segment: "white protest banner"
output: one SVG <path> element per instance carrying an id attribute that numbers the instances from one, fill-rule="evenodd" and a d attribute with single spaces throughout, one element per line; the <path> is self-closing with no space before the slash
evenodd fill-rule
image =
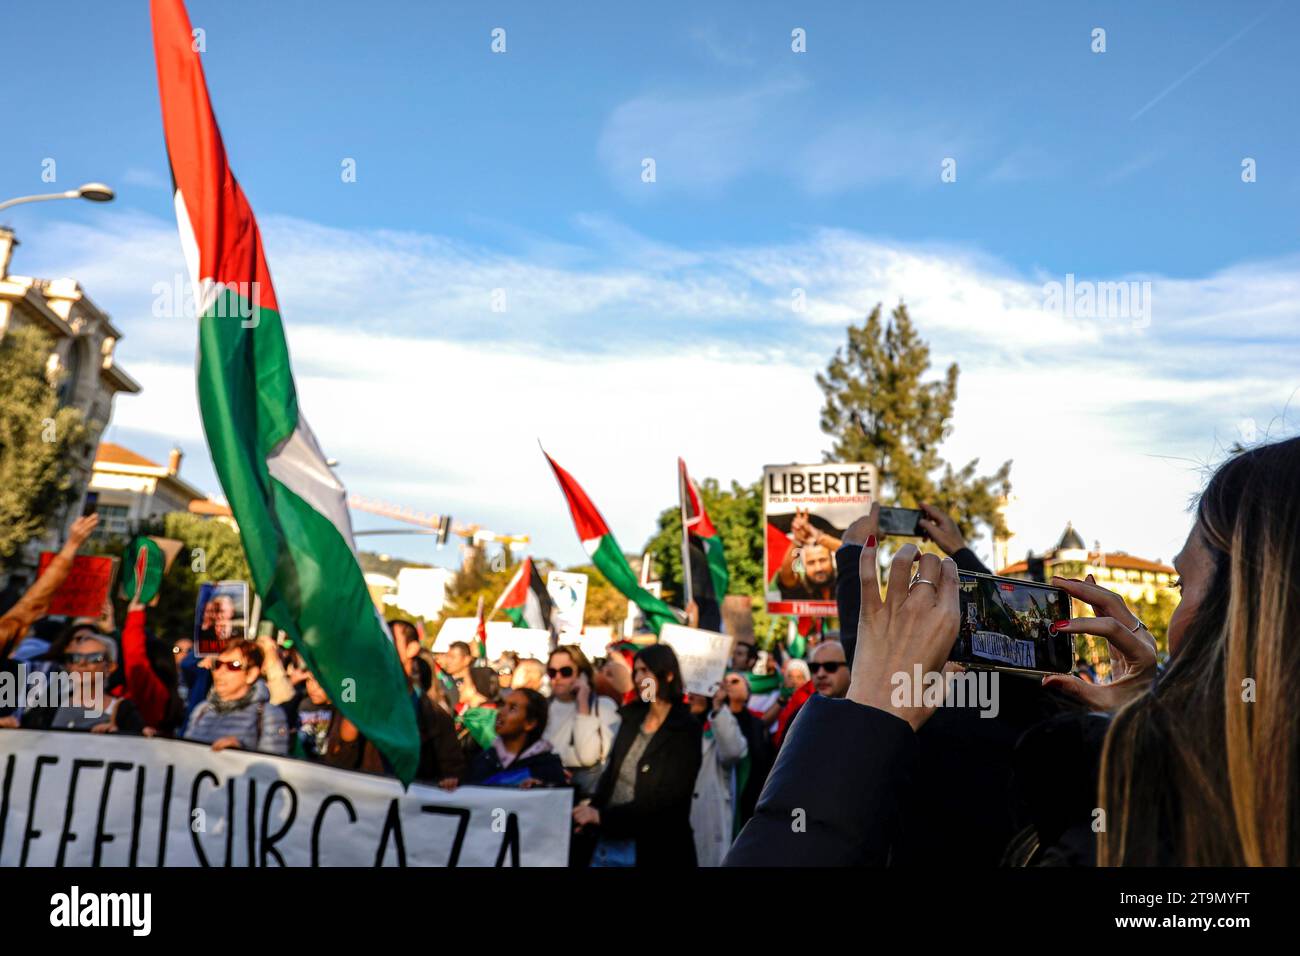
<path id="1" fill-rule="evenodd" d="M 834 555 L 850 523 L 869 512 L 877 487 L 877 471 L 874 465 L 859 463 L 825 463 L 808 465 L 765 466 L 763 480 L 765 535 L 765 595 L 769 614 L 800 616 L 836 616 Z"/>
<path id="2" fill-rule="evenodd" d="M 678 659 L 684 686 L 687 692 L 712 697 L 718 690 L 730 660 L 732 639 L 729 635 L 669 623 L 662 626 L 658 641 L 672 647 Z"/>
<path id="3" fill-rule="evenodd" d="M 610 642 L 614 640 L 614 630 L 612 626 L 604 625 L 593 625 L 585 628 L 582 634 L 578 636 L 576 642 L 585 655 L 591 660 L 605 657 L 607 648 Z"/>
<path id="4" fill-rule="evenodd" d="M 214 752 L 207 745 L 157 738 L 0 729 L 0 866 L 567 866 L 572 790 L 464 786 L 451 793 L 417 783 L 404 792 L 396 779 L 330 768 L 304 761 L 234 750 Z"/>
<path id="5" fill-rule="evenodd" d="M 487 644 L 487 656 L 489 660 L 495 660 L 508 651 L 514 652 L 520 659 L 533 658 L 545 662 L 549 656 L 551 637 L 551 631 L 544 629 L 523 628 L 511 626 L 500 629 L 493 629 L 489 624 Z"/>
<path id="6" fill-rule="evenodd" d="M 551 571 L 547 577 L 547 590 L 555 606 L 557 627 L 562 633 L 567 632 L 577 633 L 582 631 L 588 587 L 588 574 L 576 572 Z"/>
<path id="7" fill-rule="evenodd" d="M 446 619 L 440 627 L 431 649 L 434 653 L 443 653 L 449 650 L 452 644 L 458 641 L 463 642 L 473 647 L 477 632 L 477 617 L 457 617 Z M 513 624 L 509 621 L 489 621 L 486 625 L 487 640 L 489 649 L 489 655 L 494 638 L 513 629 Z"/>

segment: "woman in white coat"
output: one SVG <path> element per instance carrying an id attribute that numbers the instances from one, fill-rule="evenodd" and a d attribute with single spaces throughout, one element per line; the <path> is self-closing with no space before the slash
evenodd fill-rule
<path id="1" fill-rule="evenodd" d="M 577 645 L 561 645 L 552 652 L 546 665 L 551 691 L 548 718 L 544 735 L 568 771 L 580 798 L 593 796 L 620 727 L 619 703 L 596 694 L 593 665 Z"/>
<path id="2" fill-rule="evenodd" d="M 690 817 L 699 867 L 719 867 L 731 845 L 735 832 L 735 806 L 737 794 L 737 770 L 748 756 L 748 744 L 730 707 L 729 684 L 744 681 L 739 675 L 728 674 L 712 701 L 702 695 L 690 694 L 690 710 L 704 726 L 702 762 L 696 781 Z"/>

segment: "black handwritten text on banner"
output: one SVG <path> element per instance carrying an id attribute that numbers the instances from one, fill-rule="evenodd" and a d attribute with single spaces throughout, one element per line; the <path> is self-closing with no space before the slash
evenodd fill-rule
<path id="1" fill-rule="evenodd" d="M 207 746 L 179 741 L 81 733 L 0 730 L 0 866 L 272 866 L 347 865 L 470 866 L 567 865 L 572 797 L 570 790 L 463 787 L 452 793 L 417 784 L 405 792 L 395 780 L 261 754 L 234 751 L 212 752 Z"/>

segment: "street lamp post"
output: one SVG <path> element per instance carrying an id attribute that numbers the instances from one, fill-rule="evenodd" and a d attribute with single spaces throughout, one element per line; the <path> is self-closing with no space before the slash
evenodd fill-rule
<path id="1" fill-rule="evenodd" d="M 59 193 L 42 194 L 18 197 L 0 202 L 0 211 L 21 204 L 42 201 L 64 199 L 84 199 L 94 202 L 109 202 L 115 198 L 114 190 L 103 183 L 87 183 L 78 188 Z"/>

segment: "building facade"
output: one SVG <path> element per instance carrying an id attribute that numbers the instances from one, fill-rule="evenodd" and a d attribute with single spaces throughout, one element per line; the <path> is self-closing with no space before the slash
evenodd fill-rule
<path id="1" fill-rule="evenodd" d="M 53 520 L 44 538 L 32 542 L 20 562 L 34 568 L 39 551 L 56 548 L 65 536 L 68 525 L 80 513 L 100 438 L 111 419 L 114 401 L 119 394 L 134 395 L 141 391 L 140 385 L 115 363 L 115 349 L 122 335 L 109 316 L 95 304 L 73 278 L 47 280 L 8 273 L 16 241 L 12 231 L 0 225 L 0 339 L 11 329 L 32 325 L 46 333 L 50 343 L 49 373 L 60 376 L 59 396 L 61 404 L 79 409 L 88 432 L 85 441 L 76 449 L 71 478 L 78 495 L 71 506 Z"/>
<path id="2" fill-rule="evenodd" d="M 167 465 L 161 465 L 115 443 L 103 442 L 99 446 L 93 465 L 89 489 L 99 494 L 97 508 L 101 520 L 95 534 L 105 537 L 133 534 L 141 523 L 178 510 L 203 514 L 202 509 L 209 506 L 205 495 L 180 477 L 179 473 L 183 455 L 180 449 L 172 448 Z"/>

